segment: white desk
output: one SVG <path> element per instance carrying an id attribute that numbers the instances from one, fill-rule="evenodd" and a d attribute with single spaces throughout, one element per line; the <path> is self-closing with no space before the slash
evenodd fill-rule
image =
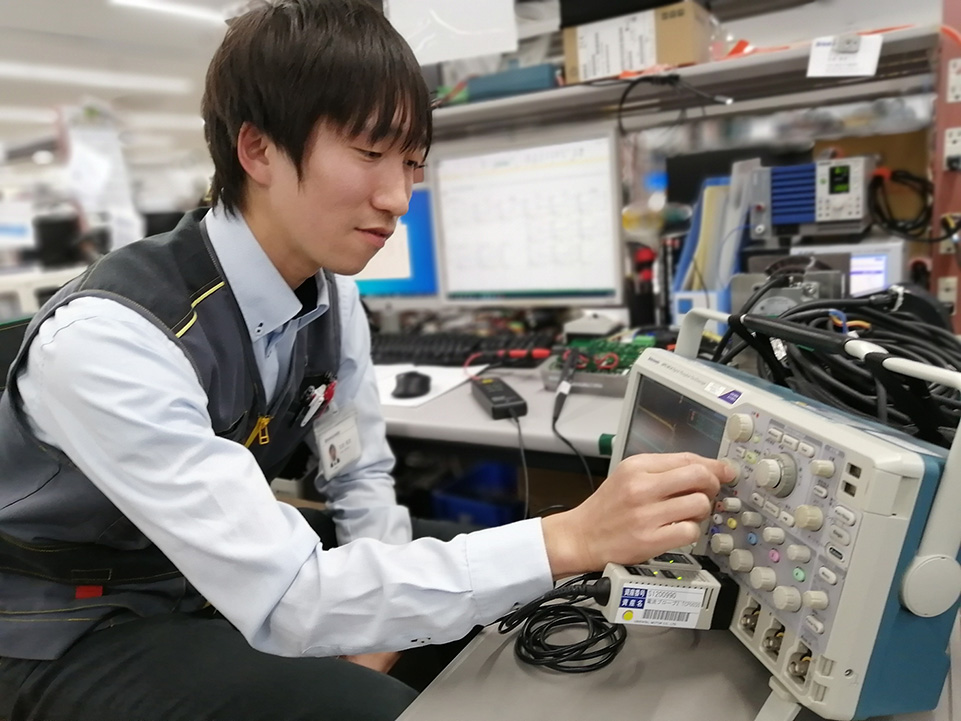
<path id="1" fill-rule="evenodd" d="M 517 429 L 510 421 L 491 419 L 473 398 L 469 385 L 465 383 L 421 406 L 415 407 L 383 406 L 389 436 L 485 446 L 518 448 Z M 558 429 L 580 452 L 589 457 L 600 457 L 598 442 L 602 434 L 616 432 L 622 403 L 620 399 L 574 392 L 568 397 L 558 424 Z M 551 431 L 551 420 L 555 392 L 545 390 L 536 370 L 499 370 L 489 372 L 504 379 L 527 401 L 528 414 L 519 420 L 527 450 L 572 455 L 569 450 Z"/>

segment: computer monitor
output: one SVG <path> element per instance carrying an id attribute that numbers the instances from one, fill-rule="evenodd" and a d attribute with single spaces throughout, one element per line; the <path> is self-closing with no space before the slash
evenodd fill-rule
<path id="1" fill-rule="evenodd" d="M 475 139 L 432 149 L 429 165 L 435 196 L 443 300 L 452 304 L 501 306 L 566 305 L 595 306 L 620 305 L 624 278 L 624 248 L 621 236 L 621 197 L 617 140 L 612 128 L 592 129 L 558 135 L 544 133 L 505 139 Z"/>
<path id="2" fill-rule="evenodd" d="M 885 289 L 890 286 L 904 281 L 907 271 L 906 244 L 903 239 L 893 239 L 847 244 L 817 245 L 804 245 L 791 247 L 791 255 L 805 255 L 850 254 L 850 263 L 848 295 L 857 296 Z"/>
<path id="3" fill-rule="evenodd" d="M 355 276 L 362 297 L 376 306 L 413 306 L 422 305 L 427 301 L 437 301 L 438 287 L 430 189 L 426 187 L 414 188 L 410 201 L 408 213 L 399 219 L 393 235 L 362 271 Z"/>

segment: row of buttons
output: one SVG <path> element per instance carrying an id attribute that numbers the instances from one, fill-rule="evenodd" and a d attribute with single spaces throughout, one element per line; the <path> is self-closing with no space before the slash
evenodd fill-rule
<path id="1" fill-rule="evenodd" d="M 781 430 L 774 428 L 769 428 L 767 434 L 770 440 L 781 445 L 789 450 L 796 451 L 809 458 L 813 458 L 815 451 L 814 447 L 807 443 L 801 442 L 795 437 L 785 434 Z"/>
<path id="2" fill-rule="evenodd" d="M 781 511 L 777 505 L 764 499 L 758 492 L 752 493 L 751 499 L 755 506 L 765 511 L 771 518 L 777 518 L 783 524 L 789 527 L 795 527 L 795 517 L 786 511 Z"/>

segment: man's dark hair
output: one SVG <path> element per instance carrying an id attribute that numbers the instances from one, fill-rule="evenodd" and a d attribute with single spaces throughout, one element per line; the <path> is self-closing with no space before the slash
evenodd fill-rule
<path id="1" fill-rule="evenodd" d="M 304 155 L 319 120 L 352 137 L 366 132 L 374 143 L 388 140 L 403 152 L 429 148 L 432 131 L 429 94 L 419 66 L 408 45 L 379 10 L 365 0 L 279 0 L 253 9 L 232 22 L 208 69 L 202 106 L 206 140 L 215 168 L 211 191 L 212 202 L 220 202 L 229 213 L 242 209 L 247 176 L 237 157 L 237 136 L 244 122 L 250 122 L 288 155 L 302 179 Z"/>

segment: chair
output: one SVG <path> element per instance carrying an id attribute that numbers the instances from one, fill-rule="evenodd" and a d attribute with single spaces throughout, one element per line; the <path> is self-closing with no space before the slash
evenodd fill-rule
<path id="1" fill-rule="evenodd" d="M 23 317 L 0 322 L 0 394 L 5 389 L 8 370 L 15 358 L 23 341 L 27 327 L 32 317 Z"/>

